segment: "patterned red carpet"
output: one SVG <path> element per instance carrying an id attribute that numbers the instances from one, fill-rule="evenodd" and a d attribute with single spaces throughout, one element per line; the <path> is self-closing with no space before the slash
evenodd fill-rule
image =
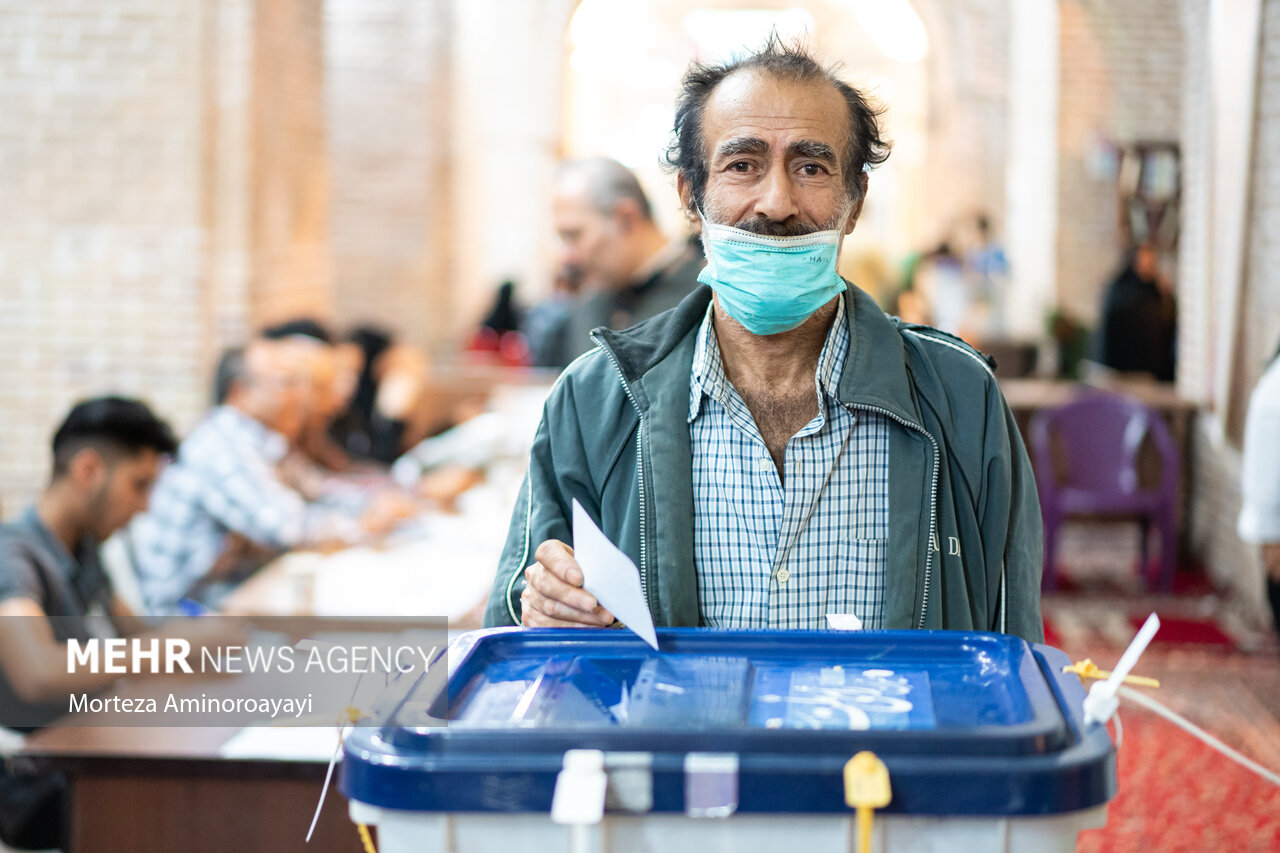
<path id="1" fill-rule="evenodd" d="M 1135 581 L 1132 552 L 1108 546 L 1091 534 L 1063 553 L 1063 562 L 1077 571 L 1060 593 L 1045 598 L 1046 640 L 1076 660 L 1089 657 L 1103 669 L 1110 669 L 1149 612 L 1159 612 L 1163 626 L 1134 672 L 1160 679 L 1162 687 L 1145 692 L 1267 768 L 1280 773 L 1280 655 L 1273 634 L 1240 629 L 1242 619 L 1219 600 L 1201 574 L 1180 575 L 1173 596 L 1149 595 Z M 1078 850 L 1093 853 L 1149 853 L 1153 851 L 1230 851 L 1236 853 L 1280 851 L 1280 788 L 1251 773 L 1151 712 L 1122 701 L 1120 711 L 1124 735 L 1118 758 L 1119 791 L 1109 808 L 1107 826 L 1080 834 Z"/>
<path id="2" fill-rule="evenodd" d="M 1122 705 L 1124 736 L 1118 759 L 1119 793 L 1110 805 L 1106 827 L 1080 833 L 1077 850 L 1092 853 L 1129 853 L 1133 851 L 1218 851 L 1270 853 L 1280 849 L 1280 787 L 1270 785 L 1157 716 L 1143 711 L 1127 711 Z"/>

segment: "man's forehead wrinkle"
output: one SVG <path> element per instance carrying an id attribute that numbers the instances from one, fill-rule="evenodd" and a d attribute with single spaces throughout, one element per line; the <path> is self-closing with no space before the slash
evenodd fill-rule
<path id="1" fill-rule="evenodd" d="M 738 114 L 732 115 L 732 122 L 744 130 L 757 129 L 775 132 L 780 131 L 798 131 L 808 129 L 821 129 L 825 126 L 823 122 L 812 116 L 781 115 L 774 113 L 763 113 L 759 114 Z"/>
<path id="2" fill-rule="evenodd" d="M 705 141 L 707 151 L 719 153 L 720 147 L 715 138 L 757 136 L 768 138 L 777 134 L 791 134 L 826 142 L 834 150 L 837 161 L 845 156 L 851 144 L 847 106 L 838 89 L 828 81 L 819 79 L 800 79 L 762 69 L 743 69 L 726 77 L 710 96 L 704 120 L 704 129 L 717 124 L 720 130 Z M 802 111 L 797 115 L 795 99 L 803 92 L 822 92 L 818 101 L 808 100 Z"/>

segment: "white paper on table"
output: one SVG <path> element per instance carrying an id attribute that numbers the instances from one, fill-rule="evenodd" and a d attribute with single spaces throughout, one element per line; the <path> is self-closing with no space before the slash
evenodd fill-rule
<path id="1" fill-rule="evenodd" d="M 658 645 L 655 630 L 635 564 L 607 538 L 575 499 L 573 505 L 574 555 L 583 572 L 585 589 L 596 597 L 598 602 L 657 651 Z"/>

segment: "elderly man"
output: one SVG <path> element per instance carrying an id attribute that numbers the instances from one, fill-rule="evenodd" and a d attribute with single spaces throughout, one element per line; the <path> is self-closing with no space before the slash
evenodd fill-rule
<path id="1" fill-rule="evenodd" d="M 185 595 L 211 604 L 271 555 L 287 548 L 359 541 L 369 532 L 385 532 L 399 517 L 375 500 L 358 522 L 349 512 L 310 501 L 280 476 L 279 465 L 304 428 L 310 412 L 313 344 L 286 339 L 252 341 L 225 372 L 225 399 L 183 440 L 176 459 L 161 475 L 148 511 L 136 519 L 130 533 L 141 591 L 148 607 L 156 614 L 168 614 Z"/>
<path id="2" fill-rule="evenodd" d="M 1034 641 L 1042 638 L 1039 598 L 1041 524 L 1030 467 L 1016 428 L 985 359 L 957 339 L 928 328 L 900 325 L 835 273 L 840 243 L 855 227 L 867 190 L 866 170 L 888 156 L 875 113 L 864 98 L 802 51 L 771 43 L 759 53 L 723 66 L 694 68 L 686 78 L 676 117 L 676 141 L 669 153 L 682 202 L 708 253 L 702 287 L 672 311 L 624 332 L 596 331 L 598 349 L 567 370 L 548 400 L 486 614 L 489 624 L 609 626 L 614 619 L 582 587 L 582 574 L 569 546 L 571 500 L 577 499 L 637 565 L 650 609 L 658 625 L 813 629 L 858 621 L 866 628 L 939 628 L 1005 631 Z"/>
<path id="3" fill-rule="evenodd" d="M 559 327 L 547 334 L 550 342 L 538 362 L 561 368 L 592 347 L 590 332 L 599 325 L 619 330 L 674 307 L 695 288 L 703 260 L 697 246 L 683 240 L 668 242 L 653 220 L 649 201 L 634 174 L 618 162 L 604 157 L 563 162 L 556 178 L 552 209 L 554 224 L 561 243 L 560 263 L 568 275 L 582 277 L 584 293 L 572 304 Z"/>

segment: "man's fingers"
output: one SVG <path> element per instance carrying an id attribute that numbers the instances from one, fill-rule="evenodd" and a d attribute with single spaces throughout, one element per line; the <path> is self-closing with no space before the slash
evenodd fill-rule
<path id="1" fill-rule="evenodd" d="M 556 618 L 569 619 L 590 624 L 596 621 L 592 615 L 598 608 L 598 603 L 593 595 L 579 587 L 570 586 L 551 573 L 542 564 L 535 564 L 526 570 L 527 592 L 531 593 L 536 608 Z"/>
<path id="2" fill-rule="evenodd" d="M 575 587 L 582 587 L 584 580 L 581 569 L 574 557 L 573 548 L 558 540 L 547 540 L 540 544 L 535 553 L 535 560 L 559 578 L 568 584 Z"/>
<path id="3" fill-rule="evenodd" d="M 522 624 L 526 627 L 548 627 L 575 628 L 604 627 L 598 624 L 589 623 L 578 620 L 568 620 L 556 618 L 538 610 L 532 603 L 524 604 L 522 612 Z"/>
<path id="4" fill-rule="evenodd" d="M 544 568 L 536 564 L 525 571 L 529 583 L 521 596 L 522 610 L 522 623 L 527 626 L 542 626 L 553 625 L 582 627 L 586 626 L 603 627 L 612 623 L 614 617 L 596 603 L 594 598 L 582 590 L 564 585 L 563 588 L 588 598 L 592 606 L 579 607 L 546 593 L 535 584 L 532 579 L 541 576 L 544 580 L 550 576 Z"/>
<path id="5" fill-rule="evenodd" d="M 544 597 L 564 603 L 587 614 L 594 611 L 599 604 L 591 593 L 582 588 L 580 583 L 576 584 L 565 580 L 564 576 L 541 562 L 537 562 L 525 569 L 525 577 L 528 584 Z"/>

